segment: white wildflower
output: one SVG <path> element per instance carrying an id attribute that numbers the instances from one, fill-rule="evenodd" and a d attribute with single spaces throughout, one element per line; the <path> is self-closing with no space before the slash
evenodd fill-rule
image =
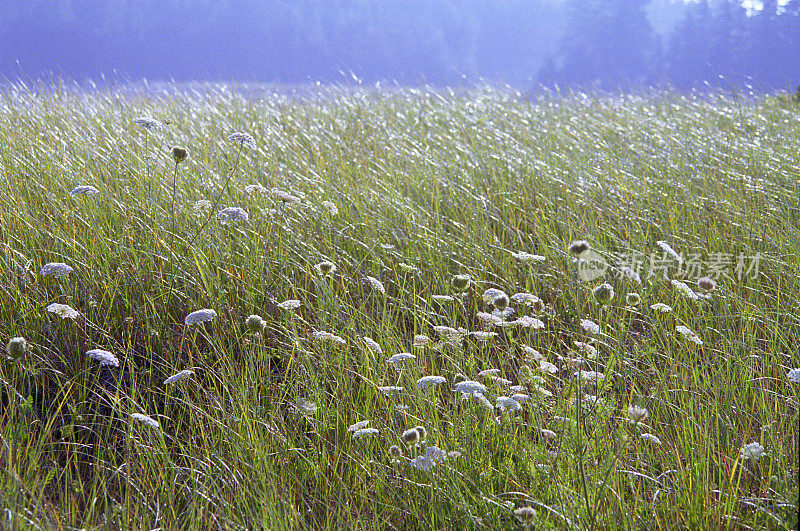
<path id="1" fill-rule="evenodd" d="M 666 304 L 662 303 L 655 303 L 650 306 L 650 308 L 656 311 L 658 311 L 662 313 L 667 313 L 672 311 L 672 307 Z"/>
<path id="2" fill-rule="evenodd" d="M 139 413 L 133 413 L 129 415 L 133 419 L 137 421 L 147 425 L 153 428 L 159 428 L 159 422 L 147 415 Z"/>
<path id="3" fill-rule="evenodd" d="M 764 455 L 766 451 L 764 447 L 758 443 L 754 442 L 746 445 L 741 449 L 741 456 L 743 460 L 751 460 L 758 461 Z"/>
<path id="4" fill-rule="evenodd" d="M 641 278 L 639 274 L 628 266 L 622 265 L 618 269 L 621 275 L 626 277 L 640 285 L 641 283 Z"/>
<path id="5" fill-rule="evenodd" d="M 672 279 L 671 282 L 672 286 L 678 290 L 682 294 L 688 298 L 694 300 L 699 299 L 699 295 L 692 290 L 688 285 L 683 282 L 676 279 Z"/>
<path id="6" fill-rule="evenodd" d="M 454 387 L 454 392 L 459 392 L 465 395 L 474 394 L 482 394 L 486 392 L 486 386 L 479 382 L 471 380 L 462 380 L 464 381 L 457 382 Z"/>
<path id="7" fill-rule="evenodd" d="M 286 204 L 296 204 L 301 202 L 301 198 L 283 190 L 277 188 L 273 188 L 272 193 L 281 201 Z"/>
<path id="8" fill-rule="evenodd" d="M 133 119 L 132 123 L 141 127 L 148 130 L 159 130 L 163 128 L 163 125 L 159 121 L 149 117 L 138 117 L 140 118 Z"/>
<path id="9" fill-rule="evenodd" d="M 421 378 L 417 381 L 417 384 L 420 389 L 425 389 L 434 385 L 446 383 L 446 378 L 442 376 L 431 375 L 429 376 L 425 376 Z"/>
<path id="10" fill-rule="evenodd" d="M 509 397 L 504 396 L 500 396 L 496 398 L 497 407 L 502 411 L 506 410 L 514 412 L 523 410 L 521 404 L 515 400 Z"/>
<path id="11" fill-rule="evenodd" d="M 313 331 L 312 335 L 317 341 L 324 342 L 331 342 L 336 343 L 342 345 L 346 345 L 346 340 L 340 336 L 324 331 Z"/>
<path id="12" fill-rule="evenodd" d="M 431 344 L 431 339 L 426 335 L 422 334 L 414 335 L 413 342 L 413 348 L 423 348 Z"/>
<path id="13" fill-rule="evenodd" d="M 371 276 L 367 276 L 366 279 L 372 288 L 384 295 L 386 294 L 385 288 L 382 282 L 376 278 Z"/>
<path id="14" fill-rule="evenodd" d="M 83 195 L 90 197 L 95 195 L 99 193 L 99 191 L 96 187 L 89 185 L 81 185 L 76 187 L 70 192 L 70 196 Z"/>
<path id="15" fill-rule="evenodd" d="M 545 359 L 543 355 L 537 350 L 527 345 L 522 344 L 520 346 L 523 351 L 535 361 L 539 361 Z"/>
<path id="16" fill-rule="evenodd" d="M 375 341 L 369 337 L 365 336 L 364 335 L 363 339 L 368 348 L 378 354 L 382 354 L 383 352 L 381 346 Z"/>
<path id="17" fill-rule="evenodd" d="M 194 371 L 189 369 L 185 369 L 169 377 L 164 381 L 164 385 L 168 385 L 182 380 L 194 374 Z"/>
<path id="18" fill-rule="evenodd" d="M 614 299 L 615 294 L 614 289 L 612 285 L 606 282 L 595 288 L 593 293 L 595 298 L 599 303 L 604 304 L 609 302 Z"/>
<path id="19" fill-rule="evenodd" d="M 507 294 L 503 291 L 499 289 L 493 288 L 489 288 L 485 290 L 482 296 L 483 301 L 488 305 L 493 304 L 496 299 L 503 297 L 508 298 Z"/>
<path id="20" fill-rule="evenodd" d="M 512 383 L 511 380 L 506 379 L 499 376 L 493 375 L 489 376 L 489 378 L 499 385 L 509 386 Z"/>
<path id="21" fill-rule="evenodd" d="M 496 368 L 491 368 L 482 371 L 478 373 L 478 376 L 482 377 L 486 377 L 498 375 L 501 373 L 501 370 Z"/>
<path id="22" fill-rule="evenodd" d="M 530 397 L 528 394 L 522 393 L 516 393 L 510 396 L 510 398 L 521 404 L 530 401 Z"/>
<path id="23" fill-rule="evenodd" d="M 46 311 L 53 313 L 59 316 L 63 319 L 67 319 L 67 318 L 75 320 L 80 316 L 80 313 L 68 305 L 64 304 L 52 303 L 46 307 Z"/>
<path id="24" fill-rule="evenodd" d="M 93 349 L 86 352 L 90 358 L 99 362 L 101 366 L 106 366 L 119 367 L 119 361 L 115 355 L 108 351 L 100 349 Z"/>
<path id="25" fill-rule="evenodd" d="M 277 307 L 284 310 L 291 310 L 299 308 L 301 305 L 301 301 L 293 299 L 284 301 L 278 304 Z"/>
<path id="26" fill-rule="evenodd" d="M 247 212 L 243 209 L 239 207 L 228 207 L 218 212 L 218 219 L 224 224 L 230 222 L 243 221 L 247 221 L 249 217 Z"/>
<path id="27" fill-rule="evenodd" d="M 295 405 L 302 413 L 307 414 L 313 414 L 318 410 L 317 406 L 314 402 L 302 397 L 298 397 L 295 402 Z"/>
<path id="28" fill-rule="evenodd" d="M 42 267 L 40 274 L 42 276 L 51 276 L 57 278 L 63 276 L 68 276 L 74 269 L 68 265 L 64 263 L 47 263 Z"/>
<path id="29" fill-rule="evenodd" d="M 794 368 L 788 371 L 786 376 L 789 381 L 796 384 L 800 384 L 800 368 Z"/>
<path id="30" fill-rule="evenodd" d="M 598 354 L 597 348 L 590 344 L 583 342 L 573 341 L 574 345 L 576 346 L 579 353 L 585 354 L 587 358 L 592 359 L 597 358 Z"/>
<path id="31" fill-rule="evenodd" d="M 386 394 L 399 393 L 405 390 L 405 388 L 401 386 L 379 386 L 377 389 Z"/>
<path id="32" fill-rule="evenodd" d="M 522 304 L 528 306 L 532 306 L 536 302 L 542 300 L 535 295 L 525 292 L 515 293 L 511 298 L 511 301 L 518 304 Z"/>
<path id="33" fill-rule="evenodd" d="M 218 315 L 213 309 L 201 309 L 196 311 L 192 312 L 186 316 L 185 321 L 185 325 L 190 325 L 197 324 L 210 321 Z"/>
<path id="34" fill-rule="evenodd" d="M 348 430 L 350 432 L 355 432 L 362 429 L 367 427 L 368 426 L 370 421 L 368 420 L 364 420 L 357 422 L 349 427 Z"/>
<path id="35" fill-rule="evenodd" d="M 394 364 L 399 364 L 409 360 L 415 359 L 417 357 L 410 353 L 403 352 L 394 355 L 390 357 L 386 362 Z"/>
<path id="36" fill-rule="evenodd" d="M 426 472 L 431 470 L 435 464 L 432 459 L 425 455 L 420 455 L 410 461 L 409 464 L 413 467 L 419 470 L 426 471 Z"/>
<path id="37" fill-rule="evenodd" d="M 265 196 L 268 192 L 264 186 L 260 184 L 251 184 L 246 186 L 245 185 L 245 189 L 246 194 L 250 195 L 257 192 Z"/>
<path id="38" fill-rule="evenodd" d="M 703 341 L 701 339 L 697 334 L 687 327 L 682 325 L 676 326 L 676 331 L 683 335 L 687 339 L 701 346 L 703 345 Z"/>
<path id="39" fill-rule="evenodd" d="M 328 212 L 331 216 L 336 216 L 339 212 L 337 207 L 333 202 L 329 201 L 324 201 L 323 200 L 322 205 Z"/>
<path id="40" fill-rule="evenodd" d="M 627 409 L 627 414 L 630 419 L 636 423 L 641 422 L 648 418 L 649 414 L 648 409 L 635 405 L 630 405 Z"/>
<path id="41" fill-rule="evenodd" d="M 542 262 L 547 259 L 543 256 L 532 254 L 525 252 L 521 251 L 516 253 L 512 253 L 513 257 L 521 261 L 526 262 Z"/>
<path id="42" fill-rule="evenodd" d="M 541 360 L 539 368 L 543 372 L 551 374 L 557 374 L 558 370 L 557 366 L 545 360 Z"/>
<path id="43" fill-rule="evenodd" d="M 475 338 L 475 339 L 483 341 L 487 341 L 493 338 L 498 336 L 498 333 L 494 332 L 480 331 L 475 331 L 468 334 Z"/>
<path id="44" fill-rule="evenodd" d="M 656 444 L 661 445 L 662 443 L 660 439 L 656 436 L 652 434 L 648 433 L 642 433 L 640 436 L 642 440 Z"/>
<path id="45" fill-rule="evenodd" d="M 257 149 L 256 141 L 250 134 L 243 132 L 234 132 L 228 136 L 228 140 L 235 143 L 237 142 L 253 150 Z"/>
<path id="46" fill-rule="evenodd" d="M 432 295 L 432 300 L 439 303 L 452 302 L 455 300 L 454 297 L 447 295 Z"/>
<path id="47" fill-rule="evenodd" d="M 193 210 L 198 214 L 206 214 L 211 211 L 212 207 L 212 203 L 208 200 L 197 200 L 193 206 Z"/>
<path id="48" fill-rule="evenodd" d="M 403 271 L 407 273 L 415 273 L 420 272 L 418 268 L 412 265 L 402 262 L 401 262 L 397 264 L 401 269 Z"/>
<path id="49" fill-rule="evenodd" d="M 379 430 L 375 428 L 365 428 L 357 430 L 353 433 L 353 439 L 358 439 L 364 437 L 364 436 L 375 435 L 379 433 Z"/>
<path id="50" fill-rule="evenodd" d="M 415 445 L 419 443 L 421 439 L 420 432 L 415 428 L 411 428 L 403 432 L 401 436 L 401 441 L 408 446 Z"/>
<path id="51" fill-rule="evenodd" d="M 665 241 L 657 241 L 656 243 L 665 253 L 673 258 L 678 264 L 682 264 L 683 260 L 681 256 Z"/>
<path id="52" fill-rule="evenodd" d="M 503 318 L 488 312 L 477 312 L 476 317 L 484 323 L 488 325 L 499 325 L 503 324 Z"/>
<path id="53" fill-rule="evenodd" d="M 605 374 L 601 372 L 591 371 L 578 371 L 573 374 L 582 380 L 595 381 L 601 381 L 605 378 Z"/>
<path id="54" fill-rule="evenodd" d="M 425 455 L 434 463 L 438 462 L 442 462 L 447 460 L 448 454 L 438 447 L 436 446 L 428 446 L 425 451 Z"/>
<path id="55" fill-rule="evenodd" d="M 519 519 L 521 523 L 527 526 L 529 524 L 536 518 L 536 511 L 532 508 L 527 506 L 525 507 L 521 507 L 514 510 L 514 515 Z"/>
<path id="56" fill-rule="evenodd" d="M 541 434 L 546 438 L 551 439 L 551 438 L 555 438 L 557 436 L 556 432 L 553 431 L 548 429 L 540 429 Z"/>
<path id="57" fill-rule="evenodd" d="M 512 323 L 518 326 L 521 326 L 525 328 L 539 329 L 543 329 L 545 326 L 544 322 L 539 319 L 529 316 L 522 316 L 512 322 Z"/>
<path id="58" fill-rule="evenodd" d="M 589 319 L 581 319 L 580 322 L 581 327 L 586 331 L 592 334 L 600 334 L 600 326 L 595 322 Z"/>

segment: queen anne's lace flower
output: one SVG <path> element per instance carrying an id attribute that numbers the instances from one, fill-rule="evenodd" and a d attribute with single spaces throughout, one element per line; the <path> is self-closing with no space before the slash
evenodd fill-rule
<path id="1" fill-rule="evenodd" d="M 415 359 L 417 357 L 413 354 L 402 352 L 404 353 L 399 353 L 392 356 L 388 359 L 388 363 L 398 364 L 406 361 Z"/>
<path id="2" fill-rule="evenodd" d="M 353 439 L 357 439 L 361 438 L 365 436 L 374 435 L 379 433 L 379 430 L 375 428 L 365 428 L 357 430 L 353 433 Z"/>
<path id="3" fill-rule="evenodd" d="M 160 428 L 159 427 L 159 422 L 152 418 L 147 415 L 139 413 L 134 413 L 129 416 L 135 420 L 156 429 Z"/>
<path id="4" fill-rule="evenodd" d="M 600 326 L 592 320 L 588 319 L 581 319 L 580 324 L 583 329 L 592 334 L 600 334 Z"/>
<path id="5" fill-rule="evenodd" d="M 673 278 L 670 282 L 671 282 L 672 286 L 685 296 L 690 299 L 695 300 L 699 299 L 699 295 L 692 290 L 688 285 L 683 282 Z"/>
<path id="6" fill-rule="evenodd" d="M 226 223 L 240 221 L 247 221 L 249 217 L 248 213 L 243 209 L 239 207 L 227 207 L 219 212 L 218 215 L 219 220 L 224 224 Z"/>
<path id="7" fill-rule="evenodd" d="M 500 396 L 496 398 L 497 407 L 502 411 L 508 410 L 514 412 L 523 410 L 521 404 L 512 398 L 504 396 Z"/>
<path id="8" fill-rule="evenodd" d="M 521 251 L 516 253 L 512 253 L 513 257 L 521 261 L 526 262 L 542 262 L 547 259 L 543 256 L 532 254 L 525 252 Z"/>
<path id="9" fill-rule="evenodd" d="M 386 394 L 397 393 L 399 393 L 405 390 L 405 388 L 401 386 L 381 386 L 377 388 L 377 389 Z"/>
<path id="10" fill-rule="evenodd" d="M 197 324 L 210 321 L 218 315 L 213 309 L 201 309 L 196 311 L 192 312 L 186 316 L 185 321 L 185 325 L 190 325 Z"/>
<path id="11" fill-rule="evenodd" d="M 158 130 L 162 129 L 163 125 L 159 121 L 149 117 L 140 117 L 132 120 L 132 124 L 133 123 L 148 130 Z"/>
<path id="12" fill-rule="evenodd" d="M 471 380 L 464 380 L 455 384 L 454 389 L 455 392 L 459 392 L 466 395 L 473 394 L 482 394 L 486 392 L 486 386 L 479 382 Z"/>
<path id="13" fill-rule="evenodd" d="M 703 341 L 701 339 L 697 334 L 687 327 L 682 325 L 678 325 L 675 329 L 687 339 L 701 346 L 703 345 Z"/>
<path id="14" fill-rule="evenodd" d="M 369 337 L 365 336 L 363 339 L 368 348 L 376 353 L 381 354 L 383 353 L 381 346 L 375 341 Z"/>
<path id="15" fill-rule="evenodd" d="M 90 358 L 99 362 L 101 366 L 106 366 L 119 367 L 119 361 L 115 355 L 108 351 L 100 349 L 93 349 L 86 352 Z"/>
<path id="16" fill-rule="evenodd" d="M 64 263 L 48 263 L 43 266 L 40 272 L 41 276 L 51 276 L 57 278 L 63 276 L 68 276 L 74 269 L 68 265 Z"/>
<path id="17" fill-rule="evenodd" d="M 751 460 L 758 461 L 764 455 L 766 451 L 764 447 L 758 443 L 754 442 L 746 445 L 741 449 L 741 456 L 743 460 Z"/>
<path id="18" fill-rule="evenodd" d="M 273 188 L 272 191 L 276 198 L 286 204 L 298 204 L 303 200 L 299 197 L 291 194 L 283 190 L 277 188 Z"/>
<path id="19" fill-rule="evenodd" d="M 349 427 L 348 430 L 350 432 L 355 432 L 359 430 L 363 429 L 367 427 L 370 421 L 368 420 L 364 420 L 357 422 Z"/>
<path id="20" fill-rule="evenodd" d="M 298 397 L 295 402 L 295 405 L 302 413 L 307 414 L 313 414 L 318 410 L 317 406 L 314 402 L 302 397 Z"/>
<path id="21" fill-rule="evenodd" d="M 666 304 L 662 303 L 656 303 L 651 305 L 651 309 L 658 311 L 662 313 L 667 313 L 672 311 L 672 307 Z"/>
<path id="22" fill-rule="evenodd" d="M 68 305 L 64 304 L 52 303 L 46 307 L 46 311 L 53 313 L 59 316 L 63 319 L 67 319 L 67 318 L 75 320 L 80 316 L 79 312 Z"/>
<path id="23" fill-rule="evenodd" d="M 410 465 L 418 470 L 429 471 L 435 466 L 435 462 L 429 457 L 425 455 L 420 455 L 413 459 L 409 463 Z"/>
<path id="24" fill-rule="evenodd" d="M 505 296 L 507 299 L 508 297 L 505 292 L 499 289 L 493 288 L 489 288 L 485 290 L 482 296 L 483 301 L 488 305 L 494 303 L 495 299 Z"/>
<path id="25" fill-rule="evenodd" d="M 666 254 L 670 256 L 679 264 L 683 263 L 683 258 L 665 241 L 657 241 L 656 243 Z"/>
<path id="26" fill-rule="evenodd" d="M 630 405 L 627 409 L 627 414 L 629 418 L 633 421 L 638 423 L 643 421 L 648 418 L 649 413 L 647 409 L 636 405 Z"/>
<path id="27" fill-rule="evenodd" d="M 185 369 L 169 377 L 164 381 L 164 385 L 168 385 L 182 380 L 194 374 L 194 371 L 189 369 Z"/>
<path id="28" fill-rule="evenodd" d="M 494 332 L 484 331 L 475 331 L 468 334 L 478 340 L 487 341 L 493 338 L 498 336 L 498 333 Z"/>
<path id="29" fill-rule="evenodd" d="M 382 282 L 376 278 L 371 276 L 366 277 L 368 283 L 370 284 L 372 288 L 384 295 L 386 294 L 385 288 Z"/>
<path id="30" fill-rule="evenodd" d="M 660 439 L 656 436 L 652 434 L 648 433 L 642 433 L 640 436 L 642 440 L 656 444 L 661 445 L 662 443 Z"/>
<path id="31" fill-rule="evenodd" d="M 257 149 L 256 141 L 250 134 L 243 132 L 236 132 L 228 135 L 228 140 L 232 142 L 238 142 L 242 145 L 246 146 L 253 150 Z"/>
<path id="32" fill-rule="evenodd" d="M 800 368 L 794 368 L 790 370 L 789 370 L 786 376 L 789 381 L 798 384 L 800 384 Z"/>
<path id="33" fill-rule="evenodd" d="M 432 376 L 424 376 L 418 380 L 417 384 L 420 389 L 424 389 L 436 385 L 446 383 L 446 378 L 442 376 L 430 375 Z"/>
<path id="34" fill-rule="evenodd" d="M 340 336 L 324 331 L 314 331 L 312 334 L 315 339 L 322 342 L 333 342 L 342 345 L 346 345 L 346 340 Z"/>
<path id="35" fill-rule="evenodd" d="M 543 329 L 545 326 L 544 322 L 539 319 L 529 316 L 522 316 L 510 323 L 517 326 L 521 326 L 526 328 L 539 329 Z"/>
<path id="36" fill-rule="evenodd" d="M 260 184 L 252 184 L 245 186 L 245 192 L 249 195 L 257 192 L 263 195 L 265 195 L 268 193 L 266 188 Z"/>
<path id="37" fill-rule="evenodd" d="M 301 301 L 292 299 L 284 301 L 278 304 L 278 308 L 286 310 L 291 310 L 299 308 L 301 304 Z"/>
<path id="38" fill-rule="evenodd" d="M 337 207 L 333 202 L 329 201 L 324 201 L 323 200 L 322 205 L 328 212 L 331 216 L 336 216 L 339 212 Z"/>
<path id="39" fill-rule="evenodd" d="M 99 193 L 99 191 L 96 187 L 89 185 L 81 185 L 76 187 L 70 192 L 70 196 L 83 195 L 90 197 L 95 195 Z"/>

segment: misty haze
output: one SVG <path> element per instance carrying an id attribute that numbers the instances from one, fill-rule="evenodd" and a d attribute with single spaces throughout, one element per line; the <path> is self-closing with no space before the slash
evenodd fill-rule
<path id="1" fill-rule="evenodd" d="M 132 529 L 569 529 L 798 529 L 800 432 L 800 0 L 342 0 L 252 1 L 0 0 L 0 530 Z"/>

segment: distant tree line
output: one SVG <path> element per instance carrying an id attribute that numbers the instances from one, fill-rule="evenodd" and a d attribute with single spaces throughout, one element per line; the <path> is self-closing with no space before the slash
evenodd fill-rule
<path id="1" fill-rule="evenodd" d="M 49 74 L 77 79 L 104 76 L 120 80 L 227 80 L 290 83 L 347 81 L 351 74 L 367 82 L 382 80 L 415 83 L 451 84 L 486 79 L 528 88 L 537 84 L 614 89 L 666 83 L 685 89 L 705 80 L 714 84 L 721 74 L 729 84 L 751 82 L 761 89 L 782 88 L 800 84 L 800 0 L 779 7 L 775 0 L 764 0 L 765 9 L 751 17 L 738 2 L 723 0 L 703 1 L 685 6 L 664 0 L 277 0 L 0 0 L 0 75 L 8 80 Z"/>

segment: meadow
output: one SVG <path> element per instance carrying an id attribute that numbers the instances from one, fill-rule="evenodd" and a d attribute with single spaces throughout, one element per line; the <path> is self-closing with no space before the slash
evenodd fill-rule
<path id="1" fill-rule="evenodd" d="M 797 529 L 800 374 L 800 109 L 788 98 L 734 94 L 544 95 L 529 97 L 507 88 L 431 89 L 313 87 L 260 93 L 224 85 L 170 86 L 140 92 L 40 90 L 14 84 L 0 92 L 0 340 L 0 506 L 3 529 L 465 529 L 613 529 Z"/>

